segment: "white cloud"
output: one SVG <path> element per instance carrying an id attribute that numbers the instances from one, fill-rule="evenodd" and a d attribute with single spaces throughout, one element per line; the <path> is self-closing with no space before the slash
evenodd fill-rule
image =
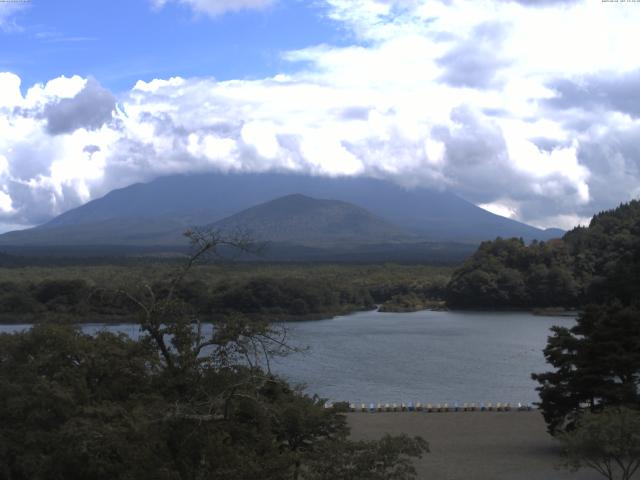
<path id="1" fill-rule="evenodd" d="M 286 60 L 299 64 L 297 72 L 259 80 L 216 81 L 210 78 L 176 78 L 141 81 L 119 97 L 114 111 L 110 94 L 91 79 L 60 77 L 21 93 L 19 77 L 10 73 L 0 75 L 0 152 L 7 165 L 0 164 L 0 190 L 10 197 L 11 204 L 0 198 L 0 208 L 11 223 L 36 223 L 116 187 L 166 174 L 203 170 L 242 171 L 289 170 L 327 175 L 367 175 L 390 178 L 406 185 L 449 188 L 491 211 L 542 226 L 571 226 L 593 213 L 640 194 L 640 106 L 627 94 L 640 88 L 640 57 L 627 54 L 629 45 L 640 44 L 640 8 L 589 1 L 545 2 L 543 8 L 528 6 L 528 1 L 450 0 L 326 0 L 328 16 L 355 34 L 352 46 L 320 45 L 282 54 Z M 272 2 L 190 2 L 201 13 L 220 14 L 222 6 L 237 8 L 263 7 Z M 64 105 L 63 120 L 52 131 L 49 114 L 56 105 Z"/>
<path id="2" fill-rule="evenodd" d="M 263 9 L 275 4 L 276 0 L 151 0 L 153 5 L 157 8 L 161 8 L 168 3 L 173 2 L 185 5 L 192 9 L 195 13 L 203 14 L 214 17 L 229 12 L 252 9 Z"/>
<path id="3" fill-rule="evenodd" d="M 16 2 L 0 2 L 0 31 L 8 32 L 17 31 L 21 30 L 21 27 L 15 22 L 14 18 L 16 14 L 27 7 L 26 2 L 22 3 Z"/>
<path id="4" fill-rule="evenodd" d="M 280 146 L 276 137 L 276 129 L 274 125 L 269 122 L 249 122 L 244 124 L 241 130 L 241 137 L 245 144 L 253 146 L 259 156 L 270 159 L 276 158 L 280 150 Z"/>
<path id="5" fill-rule="evenodd" d="M 547 228 L 552 224 L 555 228 L 559 228 L 569 230 L 577 226 L 588 226 L 591 220 L 592 216 L 582 216 L 574 214 L 562 214 L 546 218 L 544 223 L 539 223 L 535 221 L 531 222 L 532 225 L 541 228 Z"/>
<path id="6" fill-rule="evenodd" d="M 0 96 L 0 108 L 11 108 L 19 105 L 23 102 L 21 91 L 20 92 L 21 79 L 16 75 L 9 72 L 2 72 L 0 75 L 0 91 L 2 91 L 2 96 Z"/>
<path id="7" fill-rule="evenodd" d="M 0 215 L 12 214 L 16 210 L 14 210 L 11 197 L 4 191 L 0 191 Z"/>
<path id="8" fill-rule="evenodd" d="M 477 205 L 480 207 L 494 214 L 509 218 L 517 218 L 517 210 L 513 207 L 504 204 L 499 201 L 483 204 Z"/>

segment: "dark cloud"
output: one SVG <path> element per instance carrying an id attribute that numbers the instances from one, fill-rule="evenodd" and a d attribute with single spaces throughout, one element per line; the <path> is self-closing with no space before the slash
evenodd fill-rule
<path id="1" fill-rule="evenodd" d="M 87 145 L 83 148 L 83 152 L 90 154 L 88 155 L 92 155 L 95 153 L 100 151 L 101 150 L 99 146 L 93 145 Z"/>
<path id="2" fill-rule="evenodd" d="M 5 185 L 7 192 L 11 197 L 14 206 L 18 206 L 17 210 L 11 220 L 14 224 L 31 225 L 36 225 L 44 223 L 52 218 L 52 214 L 56 215 L 82 204 L 83 200 L 73 186 L 65 184 L 61 185 L 59 192 L 53 193 L 47 185 L 31 185 L 26 183 L 9 180 Z"/>
<path id="3" fill-rule="evenodd" d="M 557 92 L 558 96 L 546 101 L 547 106 L 558 109 L 569 109 L 576 108 L 589 111 L 607 111 L 614 110 L 628 114 L 636 118 L 640 118 L 640 69 L 629 73 L 591 76 L 577 81 L 562 79 L 551 82 L 548 86 Z"/>
<path id="4" fill-rule="evenodd" d="M 510 157 L 502 129 L 494 120 L 466 106 L 452 110 L 451 119 L 455 124 L 454 128 L 442 126 L 432 131 L 434 138 L 446 144 L 446 161 L 443 171 L 444 177 L 453 181 L 451 189 L 465 198 L 477 204 L 496 202 L 514 206 L 518 213 L 519 218 L 531 221 L 540 220 L 543 224 L 549 219 L 576 210 L 576 203 L 581 195 L 579 182 L 560 171 L 548 174 L 543 178 L 539 178 L 515 165 Z M 539 138 L 532 141 L 540 148 L 552 150 L 567 147 L 556 140 Z"/>
<path id="5" fill-rule="evenodd" d="M 575 195 L 575 188 L 565 182 L 559 177 L 546 179 L 546 183 L 557 188 L 556 194 L 546 198 L 536 197 L 534 201 L 526 201 L 527 197 L 520 197 L 524 200 L 520 205 L 519 212 L 521 216 L 532 221 L 570 212 L 580 217 L 590 218 L 595 212 L 611 209 L 622 203 L 640 196 L 640 127 L 621 129 L 608 127 L 599 134 L 592 133 L 579 143 L 577 154 L 578 162 L 588 169 L 589 202 L 573 202 L 571 195 Z M 562 144 L 550 139 L 536 138 L 531 141 L 542 149 L 563 148 Z M 602 130 L 601 126 L 593 131 Z"/>
<path id="6" fill-rule="evenodd" d="M 79 128 L 85 128 L 89 130 L 97 129 L 110 120 L 115 107 L 116 101 L 111 92 L 104 88 L 94 78 L 89 78 L 84 88 L 75 97 L 61 100 L 56 103 L 48 105 L 43 113 L 47 121 L 47 133 L 54 135 L 72 132 Z"/>
<path id="7" fill-rule="evenodd" d="M 551 152 L 556 149 L 561 148 L 565 148 L 569 147 L 571 143 L 566 141 L 560 141 L 556 139 L 549 138 L 543 137 L 537 137 L 535 138 L 531 138 L 529 139 L 536 147 L 542 151 L 547 152 Z"/>
<path id="8" fill-rule="evenodd" d="M 495 84 L 498 71 L 509 63 L 500 57 L 500 46 L 506 36 L 506 26 L 500 23 L 489 22 L 480 25 L 476 28 L 470 38 L 460 43 L 445 55 L 437 60 L 438 65 L 444 68 L 445 72 L 440 79 L 451 86 L 489 89 Z"/>
<path id="9" fill-rule="evenodd" d="M 25 181 L 42 176 L 46 176 L 50 170 L 51 158 L 51 151 L 48 142 L 18 142 L 13 148 L 11 154 L 11 173 L 12 177 L 20 181 Z"/>
<path id="10" fill-rule="evenodd" d="M 501 129 L 490 119 L 482 116 L 465 106 L 452 110 L 451 119 L 458 126 L 453 129 L 443 126 L 433 130 L 434 137 L 446 145 L 446 165 L 444 171 L 446 178 L 455 179 L 455 188 L 466 197 L 478 203 L 488 202 L 494 199 L 496 191 L 508 192 L 516 183 L 513 177 L 507 174 L 509 170 L 509 159 L 505 142 Z"/>
<path id="11" fill-rule="evenodd" d="M 589 183 L 592 201 L 587 210 L 593 212 L 611 208 L 624 201 L 640 196 L 640 132 L 640 126 L 623 130 L 615 129 L 608 129 L 605 134 L 581 142 L 578 152 L 578 158 L 591 172 Z"/>

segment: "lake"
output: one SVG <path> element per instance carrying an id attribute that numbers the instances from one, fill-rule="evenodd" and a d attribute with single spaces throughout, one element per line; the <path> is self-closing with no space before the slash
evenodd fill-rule
<path id="1" fill-rule="evenodd" d="M 309 351 L 273 360 L 272 369 L 295 383 L 306 384 L 309 392 L 334 401 L 341 400 L 356 402 L 420 402 L 439 403 L 490 402 L 531 403 L 537 401 L 536 383 L 530 379 L 530 373 L 549 370 L 542 354 L 550 329 L 552 325 L 571 326 L 576 322 L 572 318 L 535 316 L 529 313 L 499 312 L 445 312 L 423 311 L 412 313 L 383 313 L 372 311 L 323 320 L 287 324 L 290 341 L 297 346 L 309 346 Z M 136 325 L 91 325 L 83 326 L 84 331 L 93 332 L 103 329 L 123 332 L 136 338 L 138 330 Z M 28 325 L 0 325 L 0 332 L 27 329 Z"/>

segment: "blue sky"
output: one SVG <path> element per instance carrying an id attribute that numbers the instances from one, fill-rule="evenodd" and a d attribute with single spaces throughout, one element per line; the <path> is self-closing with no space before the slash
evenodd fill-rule
<path id="1" fill-rule="evenodd" d="M 587 0 L 32 0 L 29 4 L 0 3 L 0 230 L 33 226 L 121 186 L 177 173 L 291 171 L 313 175 L 362 175 L 388 179 L 407 187 L 445 188 L 490 211 L 538 226 L 567 228 L 587 222 L 594 213 L 640 196 L 640 57 L 632 54 L 631 46 L 640 44 L 640 3 Z"/>
<path id="2" fill-rule="evenodd" d="M 293 70 L 295 66 L 281 59 L 282 52 L 322 43 L 341 44 L 349 34 L 336 23 L 326 18 L 326 7 L 312 1 L 298 0 L 282 2 L 264 9 L 246 9 L 213 17 L 195 12 L 187 5 L 169 3 L 160 8 L 155 7 L 147 0 L 117 0 L 107 1 L 63 0 L 57 1 L 33 0 L 12 18 L 14 26 L 5 31 L 0 44 L 0 70 L 14 72 L 21 77 L 25 86 L 64 75 L 94 76 L 106 87 L 117 92 L 128 90 L 139 80 L 177 76 L 212 76 L 220 80 L 262 78 Z"/>

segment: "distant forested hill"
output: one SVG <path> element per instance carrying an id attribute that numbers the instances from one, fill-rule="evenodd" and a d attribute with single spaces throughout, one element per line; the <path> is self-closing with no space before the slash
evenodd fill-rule
<path id="1" fill-rule="evenodd" d="M 499 239 L 482 243 L 474 255 L 455 272 L 447 288 L 447 302 L 449 306 L 461 308 L 484 308 L 509 307 L 522 308 L 558 306 L 577 307 L 593 302 L 601 302 L 616 298 L 627 304 L 640 300 L 640 201 L 636 200 L 595 216 L 588 227 L 578 227 L 567 233 L 561 239 L 544 242 L 534 242 L 528 246 L 520 239 Z"/>
<path id="2" fill-rule="evenodd" d="M 419 240 L 415 236 L 355 205 L 342 201 L 318 199 L 299 194 L 292 194 L 252 207 L 213 224 L 207 227 L 222 231 L 245 230 L 255 241 L 286 242 L 292 244 L 309 246 L 358 245 L 377 243 L 410 242 Z"/>

